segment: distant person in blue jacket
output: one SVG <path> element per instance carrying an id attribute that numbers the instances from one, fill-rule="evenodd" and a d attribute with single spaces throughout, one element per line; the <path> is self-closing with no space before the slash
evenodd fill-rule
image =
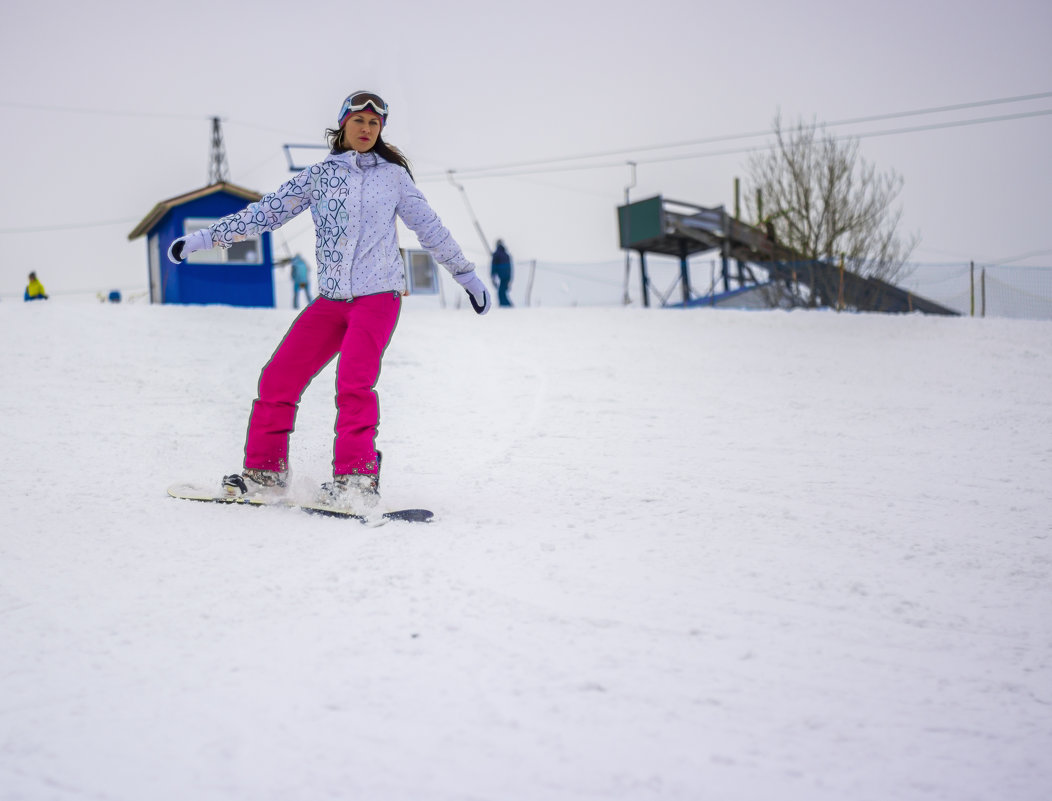
<path id="1" fill-rule="evenodd" d="M 298 308 L 298 301 L 301 288 L 309 305 L 312 299 L 309 287 L 309 266 L 299 253 L 290 259 L 291 267 L 291 274 L 293 286 L 293 308 Z"/>
<path id="2" fill-rule="evenodd" d="M 47 300 L 48 296 L 43 285 L 39 280 L 35 272 L 30 272 L 28 276 L 29 282 L 25 290 L 24 297 L 25 301 Z"/>
<path id="3" fill-rule="evenodd" d="M 512 260 L 502 240 L 498 239 L 496 248 L 492 256 L 491 275 L 498 292 L 499 306 L 511 308 L 512 304 L 508 296 L 513 274 Z"/>

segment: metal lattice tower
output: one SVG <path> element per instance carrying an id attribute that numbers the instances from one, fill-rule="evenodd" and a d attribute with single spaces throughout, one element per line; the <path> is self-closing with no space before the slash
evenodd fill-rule
<path id="1" fill-rule="evenodd" d="M 209 170 L 209 185 L 229 180 L 229 169 L 221 127 L 220 117 L 212 117 L 212 143 Z"/>

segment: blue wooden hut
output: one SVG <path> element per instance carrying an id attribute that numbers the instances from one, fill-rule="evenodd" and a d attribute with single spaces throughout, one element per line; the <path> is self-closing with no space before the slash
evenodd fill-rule
<path id="1" fill-rule="evenodd" d="M 216 248 L 191 254 L 182 264 L 172 264 L 167 257 L 168 248 L 175 239 L 204 227 L 262 197 L 259 193 L 223 181 L 159 202 L 129 235 L 129 240 L 147 236 L 150 298 L 152 303 L 225 304 L 238 306 L 271 307 L 275 305 L 272 243 L 269 233 L 237 243 L 228 249 Z"/>

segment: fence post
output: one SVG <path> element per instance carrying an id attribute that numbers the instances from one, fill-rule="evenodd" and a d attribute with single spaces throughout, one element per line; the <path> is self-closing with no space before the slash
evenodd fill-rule
<path id="1" fill-rule="evenodd" d="M 986 284 L 985 280 L 986 276 L 986 269 L 984 266 L 981 271 L 981 316 L 985 319 L 986 305 Z"/>
<path id="2" fill-rule="evenodd" d="M 839 279 L 837 305 L 837 312 L 841 311 L 844 307 L 844 271 L 845 267 L 844 262 L 844 254 L 841 252 L 839 260 Z"/>
<path id="3" fill-rule="evenodd" d="M 536 259 L 532 259 L 530 265 L 530 271 L 527 286 L 525 302 L 526 307 L 531 306 L 531 297 L 536 269 Z"/>
<path id="4" fill-rule="evenodd" d="M 649 286 L 645 256 L 645 251 L 641 249 L 637 251 L 640 259 L 641 278 L 642 300 L 644 308 L 649 308 L 650 304 L 649 297 Z"/>
<path id="5" fill-rule="evenodd" d="M 970 316 L 975 317 L 975 290 L 974 261 L 970 261 Z"/>

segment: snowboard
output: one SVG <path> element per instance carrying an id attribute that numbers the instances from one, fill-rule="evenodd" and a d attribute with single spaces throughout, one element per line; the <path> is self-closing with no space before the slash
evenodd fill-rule
<path id="1" fill-rule="evenodd" d="M 212 488 L 190 483 L 178 483 L 168 487 L 167 494 L 173 498 L 203 502 L 259 507 L 263 506 L 298 509 L 310 514 L 355 520 L 366 525 L 375 526 L 394 521 L 421 523 L 430 522 L 434 515 L 429 509 L 402 509 L 367 515 L 356 513 L 344 508 L 307 501 L 298 500 L 293 497 L 266 499 L 233 497 L 219 494 Z"/>

